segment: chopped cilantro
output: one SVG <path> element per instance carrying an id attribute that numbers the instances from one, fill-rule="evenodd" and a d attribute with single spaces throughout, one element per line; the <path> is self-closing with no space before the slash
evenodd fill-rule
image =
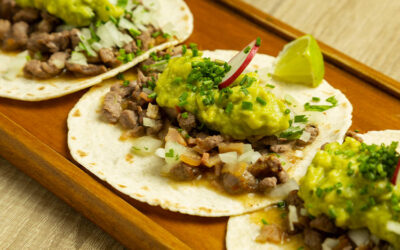
<path id="1" fill-rule="evenodd" d="M 185 112 L 181 114 L 181 117 L 185 119 L 189 118 L 188 117 L 188 114 L 189 113 Z"/>
<path id="2" fill-rule="evenodd" d="M 312 97 L 312 101 L 315 102 L 319 102 L 320 100 L 320 98 L 318 97 Z"/>
<path id="3" fill-rule="evenodd" d="M 289 140 L 293 140 L 298 139 L 300 138 L 304 130 L 298 126 L 294 127 L 290 127 L 286 130 L 280 133 L 279 137 L 281 138 L 285 138 Z"/>
<path id="4" fill-rule="evenodd" d="M 306 115 L 299 115 L 294 117 L 294 122 L 299 123 L 305 123 L 309 120 L 308 119 Z"/>
<path id="5" fill-rule="evenodd" d="M 268 223 L 263 217 L 261 220 L 262 224 L 267 225 L 268 225 Z"/>
<path id="6" fill-rule="evenodd" d="M 155 99 L 157 97 L 157 93 L 154 92 L 150 94 L 149 93 L 148 98 Z"/>

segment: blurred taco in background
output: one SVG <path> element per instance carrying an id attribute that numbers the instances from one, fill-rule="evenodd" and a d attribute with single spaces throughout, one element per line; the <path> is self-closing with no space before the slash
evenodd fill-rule
<path id="1" fill-rule="evenodd" d="M 71 1 L 57 0 L 42 1 L 38 0 L 0 0 L 0 43 L 1 47 L 0 58 L 0 96 L 8 98 L 30 101 L 38 101 L 62 96 L 99 83 L 103 80 L 114 76 L 134 66 L 156 52 L 184 41 L 193 32 L 193 17 L 187 5 L 181 0 L 162 1 L 156 0 L 136 1 L 132 0 L 118 1 L 114 4 L 107 0 L 95 1 L 87 1 L 75 0 Z"/>

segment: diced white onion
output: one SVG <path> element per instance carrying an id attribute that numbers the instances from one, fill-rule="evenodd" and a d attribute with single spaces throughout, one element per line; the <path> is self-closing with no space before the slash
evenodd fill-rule
<path id="1" fill-rule="evenodd" d="M 87 51 L 86 51 L 88 55 L 92 56 L 96 56 L 97 55 L 96 51 L 93 50 L 91 45 L 89 42 L 89 41 L 92 37 L 90 30 L 88 28 L 84 28 L 79 31 L 79 37 L 81 41 L 85 47 Z M 76 51 L 80 51 L 82 49 L 78 47 L 75 48 Z"/>
<path id="2" fill-rule="evenodd" d="M 146 127 L 155 127 L 156 125 L 156 124 L 155 120 L 145 117 L 143 119 L 143 125 Z"/>
<path id="3" fill-rule="evenodd" d="M 289 212 L 288 216 L 289 224 L 290 231 L 294 231 L 294 227 L 293 223 L 297 223 L 299 220 L 298 221 L 297 211 L 296 207 L 293 205 L 289 205 L 288 208 Z"/>
<path id="4" fill-rule="evenodd" d="M 254 151 L 251 144 L 243 144 L 243 153 L 249 152 L 250 151 Z"/>
<path id="5" fill-rule="evenodd" d="M 88 65 L 87 63 L 87 59 L 85 55 L 84 54 L 79 52 L 73 51 L 69 60 L 67 61 L 70 63 L 82 65 Z"/>
<path id="6" fill-rule="evenodd" d="M 336 247 L 339 242 L 339 240 L 337 239 L 330 238 L 326 238 L 322 245 L 322 250 L 330 250 Z"/>
<path id="7" fill-rule="evenodd" d="M 398 222 L 392 221 L 388 221 L 387 224 L 387 230 L 400 235 L 400 223 Z"/>
<path id="8" fill-rule="evenodd" d="M 122 19 L 121 17 L 118 24 L 121 29 L 131 30 L 130 29 L 138 30 L 138 27 L 132 23 L 132 22 L 127 19 L 122 17 Z"/>
<path id="9" fill-rule="evenodd" d="M 160 148 L 156 149 L 155 153 L 158 157 L 163 158 L 165 158 L 165 149 L 163 148 Z"/>
<path id="10" fill-rule="evenodd" d="M 268 193 L 269 196 L 273 198 L 283 198 L 287 196 L 291 191 L 300 189 L 297 183 L 294 179 L 290 179 L 289 181 L 283 184 L 278 185 L 270 191 Z"/>
<path id="11" fill-rule="evenodd" d="M 132 152 L 139 155 L 147 155 L 153 153 L 159 148 L 162 146 L 162 141 L 154 138 L 150 136 L 144 136 L 136 139 L 133 142 Z"/>
<path id="12" fill-rule="evenodd" d="M 155 19 L 153 18 L 154 14 L 155 13 L 151 13 L 142 6 L 140 5 L 133 11 L 132 15 L 134 22 L 140 30 L 144 30 L 143 31 L 147 29 L 145 25 L 152 24 L 156 27 L 158 27 L 159 26 Z"/>
<path id="13" fill-rule="evenodd" d="M 133 40 L 133 39 L 130 35 L 120 32 L 113 22 L 109 21 L 106 24 L 102 25 L 98 28 L 96 33 L 97 35 L 100 39 L 100 44 L 101 44 L 103 48 L 111 48 L 115 46 L 122 48 L 120 47 L 122 47 Z"/>
<path id="14" fill-rule="evenodd" d="M 310 140 L 311 136 L 311 134 L 309 132 L 305 131 L 304 130 L 300 138 L 298 139 L 305 142 L 308 142 Z"/>
<path id="15" fill-rule="evenodd" d="M 358 246 L 364 245 L 368 243 L 369 241 L 369 231 L 366 229 L 353 229 L 355 230 L 351 230 L 347 233 L 350 239 Z"/>
<path id="16" fill-rule="evenodd" d="M 288 103 L 290 105 L 298 105 L 298 103 L 296 99 L 292 96 L 288 94 L 287 93 L 284 97 L 284 98 Z"/>
<path id="17" fill-rule="evenodd" d="M 303 151 L 299 150 L 297 150 L 294 152 L 294 156 L 298 158 L 302 158 L 304 156 Z"/>
<path id="18" fill-rule="evenodd" d="M 255 151 L 248 151 L 240 155 L 238 161 L 241 162 L 245 162 L 249 164 L 252 164 L 256 162 L 261 156 L 261 154 L 259 152 Z"/>
<path id="19" fill-rule="evenodd" d="M 171 152 L 173 152 L 173 156 L 171 157 L 165 157 L 165 161 L 170 165 L 174 165 L 180 162 L 180 155 L 186 153 L 188 150 L 189 149 L 176 142 L 171 141 L 167 141 L 165 145 L 165 154 L 167 154 Z"/>
<path id="20" fill-rule="evenodd" d="M 219 154 L 219 156 L 222 162 L 226 163 L 227 164 L 233 164 L 237 163 L 238 159 L 238 155 L 237 152 L 229 152 L 225 153 Z"/>

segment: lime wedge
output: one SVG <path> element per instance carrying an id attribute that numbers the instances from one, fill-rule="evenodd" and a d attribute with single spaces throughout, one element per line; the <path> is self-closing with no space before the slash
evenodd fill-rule
<path id="1" fill-rule="evenodd" d="M 307 85 L 313 87 L 317 87 L 322 82 L 324 75 L 324 66 L 323 57 L 319 47 L 315 39 L 310 35 L 305 35 L 285 45 L 282 51 L 279 53 L 273 74 L 274 78 L 285 82 L 298 83 Z"/>

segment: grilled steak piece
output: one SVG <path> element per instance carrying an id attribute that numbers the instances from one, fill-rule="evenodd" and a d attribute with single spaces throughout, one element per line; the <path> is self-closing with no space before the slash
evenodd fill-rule
<path id="1" fill-rule="evenodd" d="M 11 20 L 14 14 L 20 9 L 16 4 L 15 0 L 0 0 L 0 18 L 4 19 Z"/>
<path id="2" fill-rule="evenodd" d="M 107 121 L 111 123 L 117 123 L 122 112 L 122 106 L 121 108 L 122 99 L 121 95 L 114 91 L 109 91 L 105 96 L 102 111 L 102 115 Z"/>
<path id="3" fill-rule="evenodd" d="M 337 233 L 339 230 L 329 218 L 329 217 L 323 214 L 321 214 L 314 219 L 310 221 L 310 227 L 326 233 Z"/>
<path id="4" fill-rule="evenodd" d="M 57 52 L 52 55 L 47 62 L 43 62 L 38 60 L 31 60 L 26 63 L 24 67 L 24 73 L 26 77 L 45 79 L 51 78 L 58 75 L 62 72 L 65 67 L 65 65 L 66 61 L 69 56 L 69 54 L 64 52 Z"/>
<path id="5" fill-rule="evenodd" d="M 182 162 L 180 162 L 171 169 L 169 173 L 170 177 L 178 181 L 186 181 L 195 179 L 196 177 L 200 175 L 201 172 L 199 168 L 197 167 L 193 167 Z"/>
<path id="6" fill-rule="evenodd" d="M 42 33 L 49 33 L 53 32 L 57 25 L 58 25 L 62 22 L 58 18 L 52 15 L 45 11 L 42 11 L 41 14 L 42 19 L 38 24 L 36 28 L 36 31 Z"/>
<path id="7" fill-rule="evenodd" d="M 68 70 L 69 71 L 73 73 L 77 76 L 95 76 L 106 72 L 107 70 L 107 68 L 103 65 L 98 65 L 92 64 L 84 65 L 72 63 L 69 63 L 67 62 L 66 66 Z"/>
<path id="8" fill-rule="evenodd" d="M 38 51 L 44 53 L 54 53 L 60 51 L 64 51 L 70 47 L 70 41 L 71 31 L 61 31 L 63 32 L 47 33 L 33 33 L 29 39 L 27 47 L 29 51 L 34 53 Z"/>
<path id="9" fill-rule="evenodd" d="M 130 110 L 123 110 L 119 118 L 119 123 L 126 129 L 133 129 L 138 126 L 138 117 L 136 113 L 134 111 Z"/>
<path id="10" fill-rule="evenodd" d="M 196 128 L 197 124 L 196 125 L 196 120 L 195 116 L 191 113 L 189 112 L 185 112 L 187 113 L 187 117 L 186 118 L 182 117 L 182 116 L 181 112 L 180 115 L 179 113 L 177 119 L 180 127 L 188 132 L 189 132 L 193 129 Z"/>
<path id="11" fill-rule="evenodd" d="M 99 50 L 99 56 L 101 61 L 108 66 L 112 67 L 116 67 L 122 64 L 122 62 L 118 60 L 112 49 L 108 48 L 103 48 Z"/>
<path id="12" fill-rule="evenodd" d="M 296 140 L 296 145 L 301 146 L 305 146 L 312 143 L 316 139 L 319 134 L 319 130 L 316 126 L 308 124 L 305 128 L 305 132 L 306 132 L 310 133 L 310 137 L 307 141 L 299 140 L 301 139 Z"/>
<path id="13" fill-rule="evenodd" d="M 13 17 L 13 22 L 16 22 L 23 21 L 30 24 L 33 23 L 39 19 L 40 15 L 40 11 L 34 8 L 24 8 L 19 10 L 16 13 Z"/>
<path id="14" fill-rule="evenodd" d="M 256 178 L 247 171 L 244 171 L 242 174 L 238 173 L 225 172 L 221 174 L 222 185 L 225 191 L 231 194 L 238 194 L 247 191 L 255 191 L 257 188 L 258 182 Z"/>
<path id="15" fill-rule="evenodd" d="M 0 42 L 4 40 L 10 31 L 11 29 L 11 25 L 10 21 L 4 19 L 0 19 Z"/>
<path id="16" fill-rule="evenodd" d="M 304 241 L 305 245 L 309 247 L 310 249 L 321 250 L 322 248 L 323 236 L 318 232 L 314 230 L 307 228 L 304 231 Z"/>
<path id="17" fill-rule="evenodd" d="M 205 138 L 197 137 L 195 142 L 196 146 L 193 149 L 199 153 L 201 154 L 205 152 L 209 151 L 214 148 L 218 146 L 218 144 L 222 143 L 224 140 L 225 139 L 221 136 L 219 135 L 215 135 L 213 136 L 206 136 Z"/>
<path id="18" fill-rule="evenodd" d="M 8 51 L 21 50 L 25 48 L 27 44 L 28 38 L 29 26 L 27 23 L 23 22 L 17 22 L 12 25 L 11 30 L 7 35 L 4 41 L 3 42 L 3 49 Z"/>

